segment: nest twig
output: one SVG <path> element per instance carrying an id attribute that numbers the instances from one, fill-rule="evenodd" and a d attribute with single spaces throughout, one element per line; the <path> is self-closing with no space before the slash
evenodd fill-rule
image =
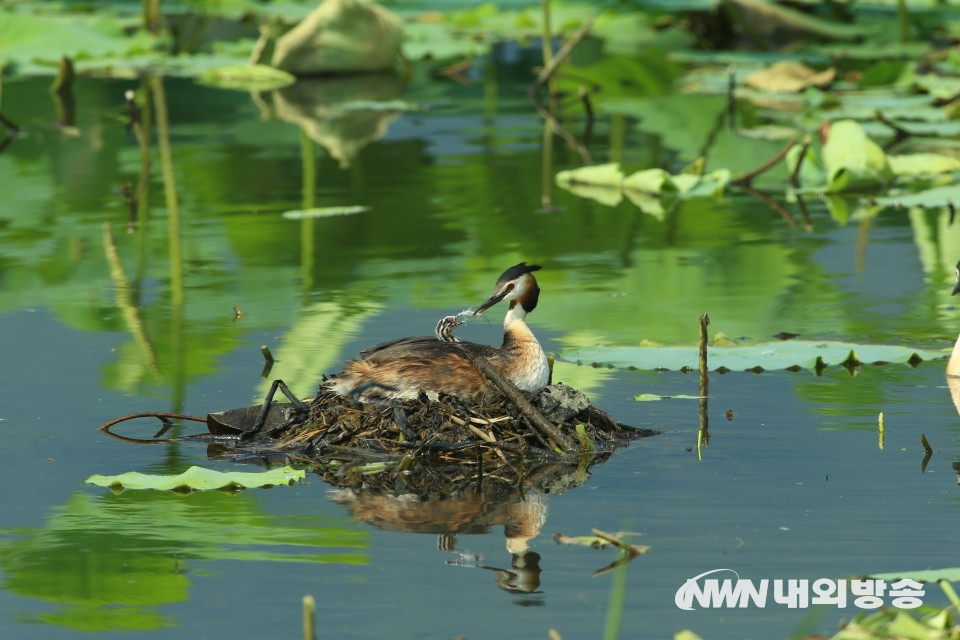
<path id="1" fill-rule="evenodd" d="M 548 489 L 551 483 L 561 482 L 564 474 L 584 471 L 586 467 L 635 438 L 651 435 L 652 431 L 624 426 L 591 404 L 581 392 L 558 383 L 533 394 L 522 393 L 522 399 L 555 430 L 560 441 L 585 443 L 575 455 L 558 454 L 555 439 L 530 423 L 530 408 L 519 408 L 513 401 L 501 396 L 472 405 L 445 395 L 435 402 L 425 398 L 362 404 L 324 389 L 310 402 L 309 412 L 294 419 L 284 419 L 250 439 L 240 438 L 231 447 L 219 442 L 213 453 L 219 457 L 281 456 L 311 465 L 328 481 L 340 487 L 435 496 L 452 495 L 470 489 L 511 488 L 525 483 Z"/>

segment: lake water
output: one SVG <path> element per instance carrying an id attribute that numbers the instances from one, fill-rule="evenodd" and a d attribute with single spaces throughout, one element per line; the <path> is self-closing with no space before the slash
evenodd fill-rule
<path id="1" fill-rule="evenodd" d="M 555 545 L 552 534 L 629 531 L 652 550 L 628 564 L 620 638 L 666 638 L 687 627 L 708 638 L 785 637 L 802 629 L 832 633 L 857 607 L 678 609 L 674 596 L 687 579 L 715 569 L 734 569 L 744 579 L 831 579 L 950 566 L 960 508 L 960 421 L 943 377 L 944 361 L 829 369 L 712 375 L 709 402 L 709 443 L 698 452 L 699 404 L 690 398 L 638 403 L 638 393 L 695 396 L 696 374 L 556 364 L 555 378 L 582 389 L 620 422 L 661 430 L 595 466 L 585 485 L 541 499 L 542 533 L 528 542 L 541 570 L 523 572 L 527 594 L 498 587 L 511 563 L 502 525 L 441 541 L 436 532 L 401 532 L 333 499 L 332 488 L 314 476 L 294 487 L 225 493 L 112 492 L 83 484 L 94 473 L 177 473 L 192 465 L 235 471 L 196 444 L 137 446 L 104 437 L 95 427 L 127 412 L 168 411 L 199 415 L 258 402 L 275 376 L 305 397 L 361 348 L 396 336 L 429 333 L 438 318 L 484 300 L 501 270 L 523 260 L 540 264 L 541 304 L 528 320 L 549 352 L 592 345 L 696 345 L 698 314 L 709 312 L 712 332 L 763 341 L 784 330 L 811 338 L 948 350 L 960 329 L 960 315 L 949 296 L 960 231 L 942 215 L 889 210 L 874 219 L 838 225 L 818 201 L 810 205 L 810 230 L 744 195 L 686 201 L 658 220 L 627 201 L 610 207 L 553 186 L 553 172 L 580 166 L 580 156 L 555 138 L 545 154 L 543 125 L 526 101 L 527 64 L 504 55 L 464 85 L 417 76 L 408 87 L 337 87 L 337 96 L 407 101 L 419 109 L 338 114 L 319 107 L 310 113 L 293 97 L 221 91 L 182 81 L 79 81 L 75 129 L 59 129 L 45 79 L 6 82 L 2 109 L 27 131 L 0 154 L 0 398 L 0 428 L 6 460 L 0 512 L 0 624 L 5 638 L 63 638 L 110 631 L 112 637 L 298 637 L 302 596 L 315 596 L 320 637 L 489 638 L 602 637 L 616 573 L 592 574 L 617 558 L 614 551 Z M 673 158 L 670 130 L 652 134 L 640 123 L 600 114 L 589 149 L 598 160 L 617 159 L 632 170 L 660 164 L 674 171 L 693 158 Z M 178 215 L 170 216 L 171 181 L 157 145 L 135 224 L 118 189 L 138 182 L 142 156 L 124 118 L 123 93 L 129 88 L 148 98 L 150 123 L 165 104 Z M 500 312 L 463 329 L 465 339 L 498 343 Z M 363 213 L 315 219 L 287 219 L 284 211 L 363 205 Z M 268 345 L 278 360 L 265 380 L 260 345 Z M 922 433 L 935 451 L 924 471 Z M 925 603 L 941 604 L 938 587 L 928 587 Z M 882 448 L 877 427 L 880 411 L 886 424 Z"/>

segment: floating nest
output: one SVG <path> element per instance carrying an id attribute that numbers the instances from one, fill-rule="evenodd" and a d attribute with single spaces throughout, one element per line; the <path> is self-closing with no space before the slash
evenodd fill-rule
<path id="1" fill-rule="evenodd" d="M 363 404 L 324 389 L 303 408 L 290 404 L 270 404 L 262 429 L 252 430 L 261 407 L 250 407 L 212 414 L 207 419 L 211 456 L 239 461 L 299 463 L 311 466 L 326 481 L 338 487 L 390 495 L 413 494 L 434 499 L 462 495 L 469 491 L 510 492 L 522 487 L 552 493 L 585 482 L 589 466 L 606 459 L 616 449 L 635 439 L 657 433 L 620 424 L 595 406 L 580 392 L 562 384 L 553 384 L 535 393 L 522 393 L 522 399 L 501 397 L 478 404 L 468 404 L 456 398 L 442 396 L 434 402 L 421 395 L 420 399 Z M 543 428 L 541 418 L 550 424 Z"/>

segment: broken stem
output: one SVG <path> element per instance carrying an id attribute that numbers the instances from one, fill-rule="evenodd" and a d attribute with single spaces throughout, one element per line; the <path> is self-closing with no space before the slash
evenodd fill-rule
<path id="1" fill-rule="evenodd" d="M 316 636 L 315 631 L 315 600 L 313 596 L 308 594 L 303 597 L 303 634 L 304 640 L 315 640 Z"/>
<path id="2" fill-rule="evenodd" d="M 505 378 L 484 358 L 463 350 L 462 352 L 479 371 L 490 384 L 510 400 L 537 431 L 548 440 L 565 452 L 577 451 L 575 442 L 544 417 L 542 413 L 528 401 L 514 384 Z"/>
<path id="3" fill-rule="evenodd" d="M 699 394 L 702 398 L 707 396 L 709 383 L 708 374 L 708 355 L 707 350 L 708 334 L 707 330 L 710 320 L 706 312 L 699 316 L 699 371 L 700 377 Z"/>
<path id="4" fill-rule="evenodd" d="M 551 78 L 561 63 L 569 56 L 580 41 L 588 34 L 591 27 L 597 16 L 596 12 L 588 17 L 574 35 L 565 42 L 549 62 L 545 60 L 545 65 L 539 73 L 530 88 L 530 92 L 531 96 L 535 96 L 541 86 Z"/>
<path id="5" fill-rule="evenodd" d="M 795 188 L 799 188 L 799 175 L 806 156 L 806 153 L 811 144 L 811 140 L 808 134 L 803 141 L 797 163 L 790 175 L 789 180 L 790 184 Z"/>
<path id="6" fill-rule="evenodd" d="M 699 427 L 697 437 L 697 451 L 698 459 L 702 459 L 702 448 L 709 443 L 708 420 L 708 399 L 709 379 L 708 374 L 707 351 L 709 316 L 705 311 L 699 318 L 699 331 L 700 337 L 699 344 Z"/>
<path id="7" fill-rule="evenodd" d="M 583 135 L 583 145 L 589 145 L 590 143 L 594 119 L 594 115 L 588 91 L 583 87 L 581 86 L 578 92 L 584 108 L 586 119 L 585 127 Z"/>

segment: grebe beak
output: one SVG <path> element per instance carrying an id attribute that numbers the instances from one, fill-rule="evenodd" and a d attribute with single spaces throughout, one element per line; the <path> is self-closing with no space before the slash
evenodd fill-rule
<path id="1" fill-rule="evenodd" d="M 955 295 L 960 292 L 960 281 L 959 279 L 953 290 L 951 294 L 951 295 Z"/>
<path id="2" fill-rule="evenodd" d="M 473 313 L 473 315 L 478 315 L 489 308 L 495 305 L 505 298 L 512 289 L 512 287 L 504 287 L 500 292 L 493 295 L 480 305 Z"/>

